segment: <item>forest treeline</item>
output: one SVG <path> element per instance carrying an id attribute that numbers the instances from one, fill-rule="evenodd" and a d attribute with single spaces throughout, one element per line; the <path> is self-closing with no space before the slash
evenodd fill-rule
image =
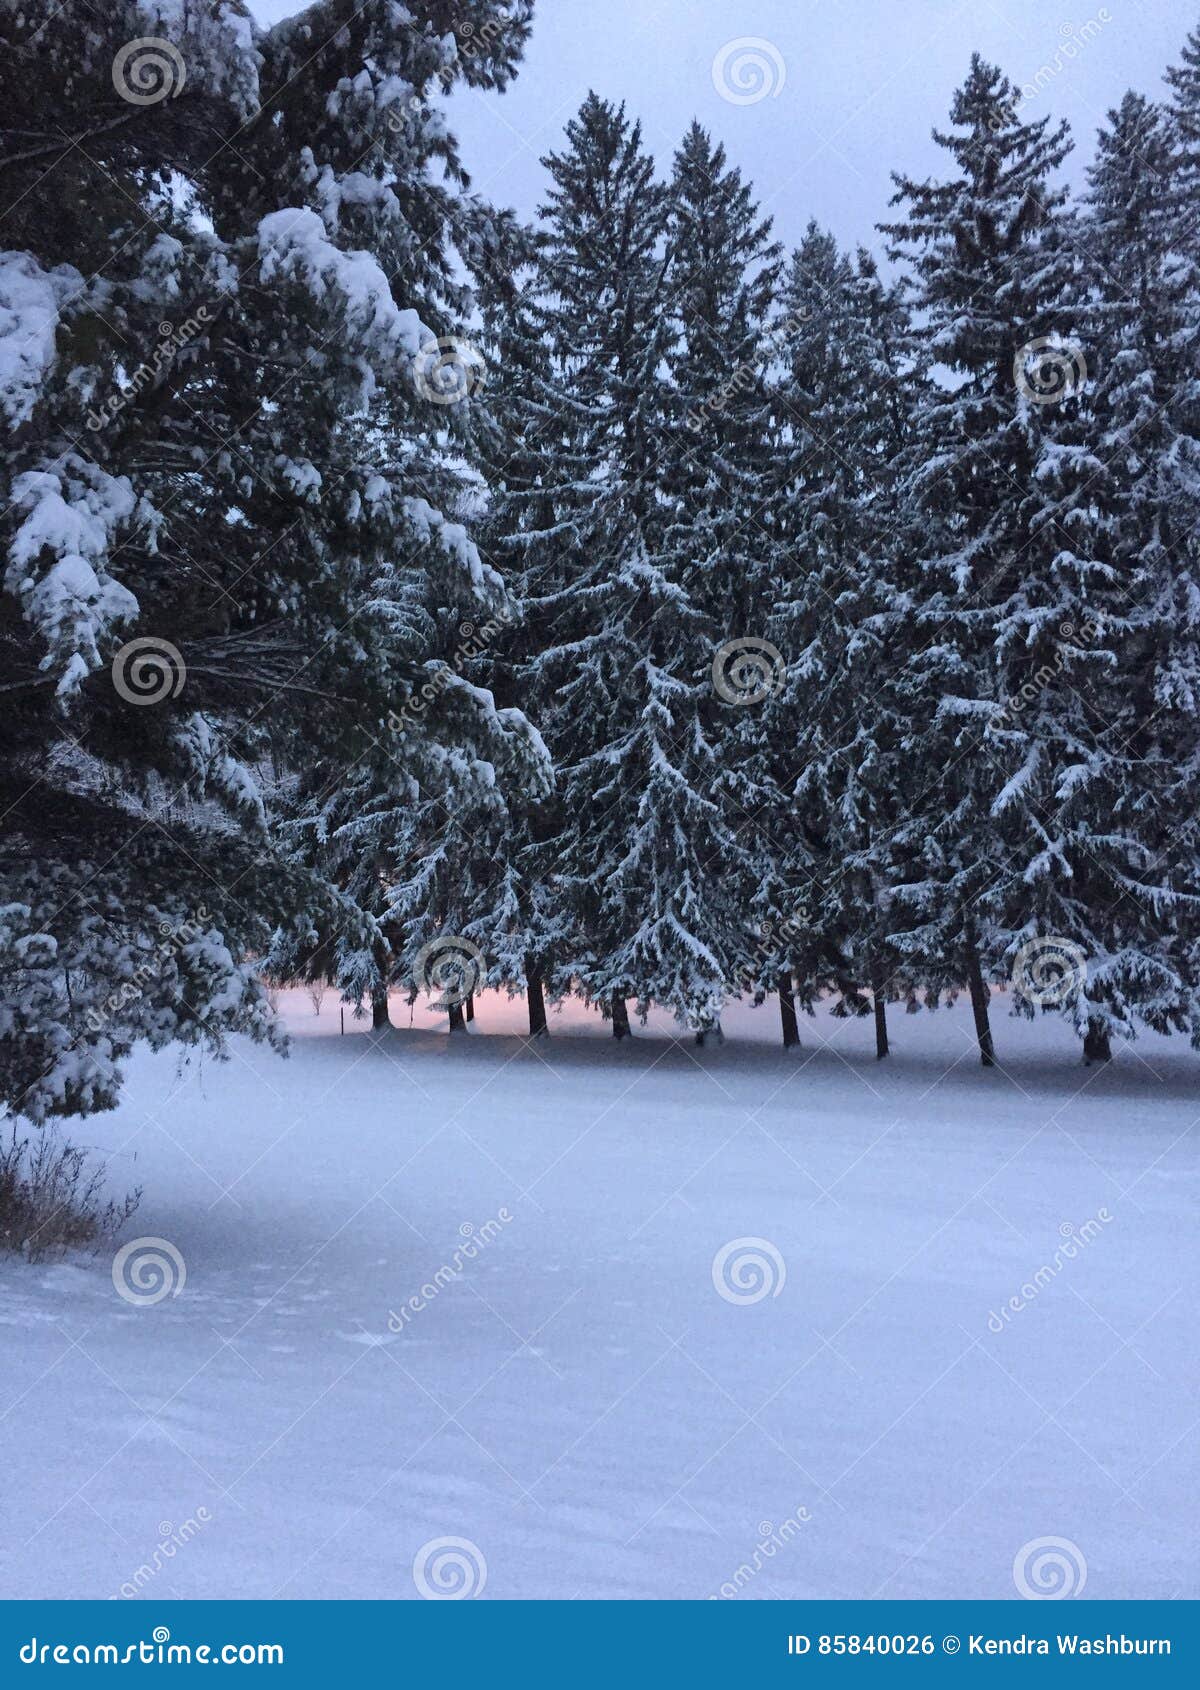
<path id="1" fill-rule="evenodd" d="M 265 31 L 232 0 L 165 18 L 134 0 L 95 9 L 27 0 L 1 6 L 0 373 L 5 490 L 0 751 L 0 1099 L 32 1118 L 111 1106 L 132 1043 L 277 1037 L 263 979 L 326 978 L 385 1023 L 388 990 L 438 991 L 458 1026 L 473 988 L 526 992 L 535 1035 L 556 998 L 581 994 L 625 1036 L 632 1015 L 659 1004 L 707 1040 L 731 995 L 778 996 L 785 1044 L 818 997 L 873 1020 L 885 1054 L 889 1010 L 971 997 L 983 1062 L 995 1060 L 988 1004 L 1000 984 L 1019 1010 L 1066 1015 L 1095 1059 L 1138 1027 L 1200 1035 L 1200 30 L 1188 39 L 1158 101 L 1130 92 L 1100 130 L 1080 194 L 1060 185 L 1071 136 L 977 56 L 951 102 L 938 175 L 896 182 L 875 253 L 847 251 L 815 224 L 789 253 L 717 137 L 693 123 L 670 160 L 652 160 L 634 114 L 592 93 L 544 161 L 546 196 L 533 228 L 474 193 L 447 121 L 446 93 L 506 86 L 532 29 L 532 2 L 325 0 Z"/>

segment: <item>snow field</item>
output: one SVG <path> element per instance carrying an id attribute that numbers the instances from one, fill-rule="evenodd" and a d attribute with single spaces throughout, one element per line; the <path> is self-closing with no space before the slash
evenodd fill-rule
<path id="1" fill-rule="evenodd" d="M 416 1597 L 462 1591 L 487 1597 L 1017 1597 L 1014 1557 L 1032 1578 L 1041 1538 L 1063 1538 L 1086 1570 L 1085 1596 L 1195 1596 L 1196 1359 L 1193 1339 L 1196 1059 L 1181 1043 L 1159 1040 L 1122 1050 L 1110 1069 L 1083 1069 L 1063 1024 L 996 1021 L 1004 1072 L 976 1067 L 967 1010 L 896 1020 L 894 1062 L 873 1063 L 869 1022 L 803 1021 L 804 1050 L 785 1058 L 772 1008 L 734 1010 L 725 1047 L 698 1051 L 654 1028 L 619 1048 L 577 1007 L 553 1021 L 559 1036 L 532 1046 L 515 1036 L 523 1005 L 482 999 L 474 1035 L 447 1040 L 430 1009 L 378 1040 L 297 992 L 284 998 L 295 1044 L 288 1062 L 240 1042 L 230 1063 L 178 1069 L 172 1057 L 139 1058 L 122 1108 L 75 1131 L 108 1153 L 115 1184 L 146 1187 L 127 1238 L 162 1238 L 180 1253 L 187 1280 L 153 1304 L 117 1293 L 110 1254 L 50 1266 L 0 1265 L 7 1468 L 2 1584 L 6 1597 Z"/>

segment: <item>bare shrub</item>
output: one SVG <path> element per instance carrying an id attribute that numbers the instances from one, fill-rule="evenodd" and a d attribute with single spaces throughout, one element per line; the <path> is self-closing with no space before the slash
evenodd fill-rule
<path id="1" fill-rule="evenodd" d="M 14 1127 L 7 1142 L 0 1142 L 0 1249 L 21 1255 L 33 1263 L 60 1256 L 75 1248 L 100 1248 L 115 1235 L 136 1210 L 141 1194 L 140 1187 L 120 1201 L 104 1200 L 105 1165 L 88 1165 L 88 1152 L 59 1139 L 52 1130 L 39 1131 L 29 1137 L 19 1138 Z"/>

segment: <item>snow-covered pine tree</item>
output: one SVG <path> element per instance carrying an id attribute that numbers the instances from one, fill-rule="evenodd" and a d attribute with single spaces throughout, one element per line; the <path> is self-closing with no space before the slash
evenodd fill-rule
<path id="1" fill-rule="evenodd" d="M 1167 113 L 1171 149 L 1168 196 L 1172 208 L 1171 245 L 1186 266 L 1187 286 L 1180 299 L 1176 349 L 1177 375 L 1173 404 L 1176 414 L 1182 414 L 1185 432 L 1200 436 L 1200 301 L 1195 288 L 1195 272 L 1200 263 L 1200 25 L 1186 38 L 1179 64 L 1168 68 L 1165 76 L 1172 93 Z"/>
<path id="2" fill-rule="evenodd" d="M 777 430 L 771 504 L 777 563 L 772 624 L 775 639 L 789 654 L 788 684 L 772 704 L 769 719 L 776 783 L 783 795 L 774 840 L 774 868 L 789 908 L 787 964 L 807 1006 L 824 990 L 838 993 L 837 1013 L 874 1012 L 877 1056 L 888 1054 L 886 1004 L 903 986 L 887 943 L 889 843 L 905 788 L 891 678 L 905 623 L 892 568 L 901 526 L 896 481 L 909 430 L 915 362 L 906 312 L 895 288 L 884 286 L 870 257 L 861 252 L 855 266 L 815 224 L 793 256 L 779 303 L 781 366 L 774 388 Z"/>
<path id="3" fill-rule="evenodd" d="M 487 362 L 469 324 L 475 301 L 456 260 L 475 272 L 502 259 L 507 220 L 473 198 L 446 127 L 440 100 L 461 74 L 474 84 L 502 83 L 524 38 L 529 8 L 464 6 L 431 63 L 385 78 L 387 138 L 375 164 L 387 189 L 380 239 L 400 242 L 387 256 L 393 280 L 412 271 L 408 297 L 425 298 L 421 316 L 441 331 L 436 343 L 426 338 L 406 384 L 377 398 L 364 434 L 372 469 L 403 497 L 409 532 L 380 534 L 394 559 L 384 587 L 397 593 L 398 666 L 389 675 L 388 707 L 353 765 L 315 766 L 293 809 L 293 827 L 317 862 L 378 926 L 365 944 L 353 930 L 319 936 L 322 957 L 332 942 L 337 979 L 349 998 L 371 1001 L 374 1025 L 386 1026 L 388 988 L 431 992 L 447 1006 L 452 1030 L 463 1023 L 463 988 L 497 982 L 492 946 L 500 887 L 490 846 L 507 828 L 507 800 L 526 783 L 538 791 L 548 777 L 543 746 L 521 712 L 499 705 L 480 681 L 480 656 L 503 637 L 515 614 L 498 572 L 483 559 L 469 531 L 482 522 L 487 494 L 478 474 Z M 436 190 L 436 217 L 413 221 L 429 188 Z M 276 954 L 285 972 L 294 948 Z M 354 193 L 367 197 L 352 172 Z"/>
<path id="4" fill-rule="evenodd" d="M 514 616 L 501 640 L 490 643 L 486 655 L 487 683 L 499 701 L 528 711 L 536 721 L 554 709 L 554 697 L 538 688 L 538 659 L 554 619 L 526 613 L 525 601 L 553 595 L 563 586 L 563 559 L 559 549 L 537 541 L 555 522 L 552 495 L 560 424 L 551 381 L 551 354 L 536 293 L 536 232 L 510 219 L 499 229 L 495 247 L 477 271 L 476 284 L 490 372 L 481 442 L 490 503 L 481 530 L 482 544 L 508 577 L 516 603 Z M 559 895 L 557 874 L 546 848 L 561 826 L 556 792 L 509 796 L 505 827 L 488 833 L 487 848 L 496 878 L 490 955 L 496 983 L 525 994 L 531 1038 L 547 1035 L 546 994 L 562 992 L 561 965 L 577 952 L 570 902 Z"/>
<path id="5" fill-rule="evenodd" d="M 720 773 L 700 729 L 702 652 L 712 652 L 703 615 L 663 559 L 667 507 L 660 492 L 667 401 L 663 363 L 671 336 L 665 310 L 667 205 L 636 123 L 593 93 L 567 128 L 565 145 L 545 160 L 553 182 L 544 208 L 529 321 L 545 339 L 550 361 L 544 377 L 534 369 L 524 441 L 543 461 L 521 470 L 523 515 L 514 536 L 528 621 L 536 633 L 528 661 L 516 677 L 560 773 L 552 828 L 538 840 L 531 878 L 555 889 L 562 913 L 553 969 L 557 991 L 574 984 L 609 1014 L 617 1037 L 628 1034 L 627 998 L 670 1006 L 701 1033 L 716 1025 L 730 969 L 720 925 L 713 922 L 715 868 L 725 844 L 723 815 L 710 790 Z"/>
<path id="6" fill-rule="evenodd" d="M 1055 843 L 1028 802 L 1018 818 L 1013 809 L 1037 772 L 1051 779 L 1039 731 L 990 727 L 1025 684 L 1057 659 L 1065 620 L 1079 627 L 1091 564 L 1065 525 L 1062 504 L 1080 500 L 1089 468 L 1080 454 L 1046 452 L 1042 382 L 1057 374 L 1070 386 L 1071 350 L 1060 341 L 1073 327 L 1074 265 L 1060 234 L 1066 193 L 1051 181 L 1070 147 L 1066 126 L 1019 119 L 1014 89 L 1001 72 L 976 55 L 951 108 L 952 130 L 934 136 L 952 158 L 956 172 L 943 182 L 896 178 L 901 220 L 886 227 L 894 256 L 906 260 L 932 358 L 948 375 L 927 384 L 916 414 L 907 495 L 914 519 L 907 663 L 900 690 L 911 789 L 894 845 L 908 860 L 892 899 L 898 927 L 892 938 L 933 996 L 968 986 L 983 1065 L 994 1063 L 987 979 L 999 976 L 1010 951 L 1007 911 L 1015 842 L 1024 826 L 1054 859 Z M 1030 542 L 1039 534 L 1048 577 L 1031 585 Z M 1066 547 L 1061 571 L 1053 562 L 1060 543 Z"/>
<path id="7" fill-rule="evenodd" d="M 1177 156 L 1166 114 L 1141 96 L 1129 93 L 1101 131 L 1090 179 L 1085 238 L 1096 363 L 1088 422 L 1103 469 L 1089 484 L 1089 501 L 1099 512 L 1106 558 L 1114 578 L 1112 661 L 1088 687 L 1104 720 L 1102 733 L 1073 789 L 1101 775 L 1104 784 L 1089 804 L 1098 836 L 1092 856 L 1119 854 L 1096 914 L 1097 939 L 1078 1013 L 1089 1058 L 1106 1058 L 1113 1029 L 1130 1035 L 1135 1015 L 1157 1030 L 1187 1029 L 1200 1041 L 1196 964 L 1200 879 L 1200 444 L 1196 436 L 1195 367 L 1189 354 L 1200 297 L 1200 246 L 1176 250 L 1180 228 L 1173 167 Z"/>
<path id="8" fill-rule="evenodd" d="M 1169 110 L 1174 154 L 1171 170 L 1171 198 L 1178 217 L 1174 234 L 1176 244 L 1185 246 L 1193 255 L 1200 251 L 1200 214 L 1196 208 L 1200 199 L 1200 25 L 1188 35 L 1181 51 L 1179 63 L 1167 68 L 1165 79 L 1171 91 Z"/>
<path id="9" fill-rule="evenodd" d="M 769 583 L 772 546 L 767 513 L 769 318 L 782 252 L 741 174 L 702 127 L 693 122 L 676 155 L 668 188 L 667 281 L 671 331 L 665 359 L 667 411 L 658 474 L 665 514 L 659 567 L 691 607 L 693 621 L 681 625 L 677 672 L 687 688 L 672 695 L 673 760 L 686 785 L 686 803 L 657 817 L 660 884 L 668 885 L 667 864 L 676 859 L 692 879 L 674 895 L 694 912 L 690 923 L 735 966 L 727 989 L 762 992 L 778 984 L 778 971 L 768 979 L 761 936 L 752 931 L 751 917 L 770 884 L 770 815 L 774 793 L 766 770 L 763 701 L 745 704 L 735 678 L 744 642 L 764 638 L 770 611 Z"/>
<path id="10" fill-rule="evenodd" d="M 1065 134 L 1014 122 L 1007 83 L 977 61 L 954 112 L 967 135 L 950 140 L 964 176 L 941 189 L 902 183 L 910 220 L 892 232 L 915 263 L 936 357 L 952 371 L 953 385 L 931 390 L 920 418 L 913 495 L 933 541 L 915 560 L 910 744 L 939 771 L 903 839 L 914 859 L 898 890 L 910 924 L 900 938 L 934 987 L 955 984 L 938 970 L 966 970 L 985 1061 L 990 1054 L 986 978 L 1011 975 L 1018 1010 L 1061 1009 L 1075 1021 L 1089 1057 L 1105 1056 L 1113 1027 L 1130 1033 L 1135 1015 L 1156 1026 L 1196 1026 L 1185 949 L 1173 934 L 1194 885 L 1194 836 L 1185 821 L 1174 856 L 1156 825 L 1192 756 L 1179 739 L 1164 751 L 1145 686 L 1161 682 L 1163 699 L 1190 691 L 1195 631 L 1186 620 L 1165 676 L 1151 657 L 1194 588 L 1181 556 L 1169 557 L 1172 504 L 1195 478 L 1187 448 L 1162 433 L 1170 413 L 1172 338 L 1162 313 L 1170 290 L 1160 256 L 1147 267 L 1156 219 L 1145 207 L 1170 181 L 1157 118 L 1137 101 L 1126 104 L 1103 151 L 1093 220 L 1070 219 L 1046 179 L 1064 150 Z"/>
<path id="11" fill-rule="evenodd" d="M 195 6 L 122 0 L 99 11 L 33 0 L 1 14 L 8 250 L 0 258 L 7 572 L 4 629 L 9 704 L 0 772 L 10 809 L 3 862 L 5 1005 L 1 1034 L 5 1102 L 32 1115 L 105 1106 L 117 1095 L 116 1063 L 137 1037 L 212 1041 L 234 1026 L 265 1036 L 270 1021 L 249 960 L 277 934 L 280 956 L 338 931 L 347 945 L 369 945 L 372 925 L 328 883 L 320 867 L 272 844 L 272 822 L 299 771 L 320 782 L 376 754 L 385 720 L 424 680 L 434 613 L 500 604 L 504 589 L 439 502 L 453 479 L 434 449 L 429 393 L 435 342 L 463 303 L 447 245 L 453 225 L 478 226 L 436 95 L 449 80 L 499 85 L 511 74 L 528 30 L 529 6 L 419 0 L 402 14 L 385 0 L 325 0 L 269 32 L 256 31 L 238 0 Z M 481 699 L 461 700 L 477 736 L 507 747 L 524 734 Z M 410 761 L 443 736 L 447 763 L 453 738 L 431 712 Z M 71 134 L 47 123 L 47 111 L 71 110 Z"/>

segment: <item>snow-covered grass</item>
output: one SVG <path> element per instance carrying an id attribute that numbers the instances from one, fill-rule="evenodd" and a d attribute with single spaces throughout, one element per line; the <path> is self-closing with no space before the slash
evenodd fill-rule
<path id="1" fill-rule="evenodd" d="M 413 1561 L 451 1576 L 432 1540 L 467 1539 L 487 1597 L 704 1597 L 726 1586 L 741 1597 L 1015 1597 L 1013 1558 L 1041 1537 L 1066 1538 L 1087 1568 L 1085 1597 L 1197 1595 L 1195 1253 L 1199 1058 L 1173 1040 L 1122 1049 L 1111 1068 L 1084 1069 L 1062 1023 L 996 1020 L 1004 1071 L 977 1067 L 966 1010 L 894 1020 L 895 1059 L 874 1064 L 869 1023 L 804 1022 L 805 1049 L 785 1057 L 771 1006 L 731 1014 L 724 1048 L 699 1050 L 655 1030 L 615 1047 L 598 1021 L 573 1008 L 537 1048 L 518 1038 L 523 1006 L 485 998 L 472 1035 L 448 1040 L 428 1009 L 379 1039 L 299 992 L 284 996 L 295 1045 L 289 1061 L 240 1043 L 230 1063 L 179 1069 L 171 1056 L 137 1060 L 124 1106 L 72 1134 L 107 1151 L 114 1181 L 146 1188 L 132 1232 L 168 1240 L 187 1268 L 180 1294 L 137 1306 L 117 1295 L 108 1258 L 0 1266 L 4 1474 L 0 1593 L 6 1596 L 270 1597 L 417 1597 Z"/>

